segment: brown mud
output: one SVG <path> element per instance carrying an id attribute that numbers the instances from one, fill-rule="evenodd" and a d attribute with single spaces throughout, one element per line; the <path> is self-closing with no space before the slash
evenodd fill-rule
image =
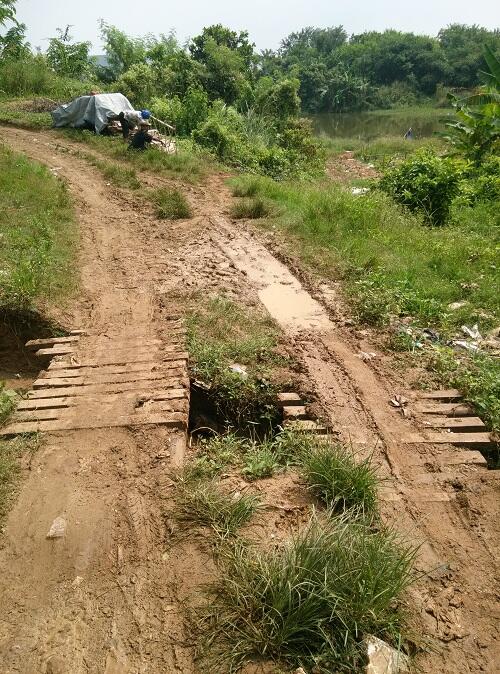
<path id="1" fill-rule="evenodd" d="M 417 645 L 432 647 L 416 657 L 417 668 L 428 674 L 496 672 L 499 659 L 498 608 L 498 474 L 466 463 L 450 466 L 441 457 L 454 448 L 404 443 L 415 422 L 398 414 L 388 403 L 395 392 L 411 397 L 411 390 L 386 366 L 382 369 L 359 358 L 359 350 L 369 351 L 369 344 L 335 320 L 335 300 L 324 302 L 325 287 L 306 290 L 289 268 L 274 256 L 251 226 L 234 225 L 226 216 L 230 199 L 222 175 L 211 175 L 202 186 L 183 186 L 195 214 L 190 221 L 157 221 L 150 208 L 135 196 L 107 185 L 95 169 L 71 153 L 80 147 L 52 132 L 9 131 L 0 133 L 1 141 L 54 169 L 67 182 L 77 208 L 81 235 L 79 262 L 81 273 L 80 295 L 62 307 L 52 306 L 53 318 L 69 328 L 86 327 L 99 336 L 135 335 L 162 339 L 165 318 L 182 313 L 185 296 L 192 292 L 224 292 L 245 305 L 263 304 L 283 330 L 283 341 L 301 362 L 303 392 L 316 399 L 323 416 L 335 434 L 363 452 L 374 452 L 386 480 L 382 490 L 383 514 L 404 533 L 422 545 L 417 566 L 423 575 L 412 589 L 410 599 Z M 164 428 L 117 428 L 47 434 L 7 521 L 0 553 L 0 671 L 7 673 L 161 674 L 198 672 L 183 609 L 214 571 L 206 551 L 194 541 L 171 545 L 172 528 L 165 525 L 165 512 L 171 508 L 173 484 L 167 475 L 174 457 L 171 433 Z M 269 506 L 281 506 L 265 524 L 265 531 L 292 532 L 297 513 L 308 506 L 294 477 L 260 482 Z M 67 522 L 67 535 L 58 541 L 44 538 L 54 518 L 63 514 Z M 145 177 L 149 184 L 175 184 L 166 178 Z"/>

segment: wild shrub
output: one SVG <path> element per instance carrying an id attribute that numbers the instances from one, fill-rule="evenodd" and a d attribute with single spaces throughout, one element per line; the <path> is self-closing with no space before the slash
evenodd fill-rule
<path id="1" fill-rule="evenodd" d="M 377 512 L 377 487 L 378 479 L 371 459 L 361 459 L 346 447 L 340 444 L 328 443 L 322 443 L 302 453 L 300 457 L 300 466 L 312 492 L 331 510 L 343 512 L 344 510 L 355 509 L 372 518 Z"/>
<path id="2" fill-rule="evenodd" d="M 261 443 L 255 444 L 248 449 L 243 458 L 243 466 L 241 472 L 248 480 L 255 480 L 270 477 L 281 467 L 279 456 L 275 451 L 272 440 L 268 440 Z"/>
<path id="3" fill-rule="evenodd" d="M 12 391 L 6 390 L 4 382 L 0 381 L 0 426 L 8 417 L 14 408 L 15 406 L 15 396 Z"/>
<path id="4" fill-rule="evenodd" d="M 155 207 L 157 217 L 161 219 L 186 219 L 192 217 L 192 211 L 189 203 L 183 193 L 176 189 L 162 188 L 156 188 L 150 195 Z"/>
<path id="5" fill-rule="evenodd" d="M 259 197 L 256 197 L 251 199 L 242 199 L 233 204 L 231 208 L 231 216 L 236 219 L 258 219 L 266 217 L 270 215 L 272 211 L 272 204 L 265 200 Z"/>
<path id="6" fill-rule="evenodd" d="M 398 203 L 412 211 L 421 212 L 428 224 L 440 226 L 445 224 L 448 219 L 452 202 L 459 190 L 459 185 L 462 169 L 453 160 L 439 157 L 429 151 L 422 151 L 417 153 L 396 167 L 386 172 L 379 184 L 380 188 L 387 193 Z"/>
<path id="7" fill-rule="evenodd" d="M 404 621 L 397 601 L 413 579 L 412 571 L 415 549 L 403 542 L 393 529 L 383 527 L 375 532 L 363 521 L 346 514 L 335 518 L 313 517 L 308 527 L 291 541 L 277 548 L 264 550 L 237 546 L 226 556 L 221 578 L 210 595 L 205 615 L 207 633 L 206 648 L 209 662 L 217 663 L 219 672 L 225 666 L 233 672 L 252 658 L 264 657 L 324 672 L 355 672 L 365 661 L 359 646 L 364 634 L 374 634 L 398 646 Z"/>
<path id="8" fill-rule="evenodd" d="M 178 488 L 176 494 L 178 509 L 178 518 L 186 522 L 192 522 L 198 526 L 210 528 L 221 542 L 236 534 L 239 528 L 248 522 L 251 518 L 262 506 L 259 497 L 255 495 L 234 493 L 230 494 L 223 493 L 215 482 L 194 482 L 190 479 L 184 482 L 181 477 L 177 484 Z"/>

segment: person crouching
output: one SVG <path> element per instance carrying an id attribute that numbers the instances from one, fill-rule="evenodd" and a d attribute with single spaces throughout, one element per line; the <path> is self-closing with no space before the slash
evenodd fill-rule
<path id="1" fill-rule="evenodd" d="M 129 137 L 130 131 L 137 127 L 139 127 L 142 122 L 149 120 L 151 113 L 147 110 L 138 111 L 134 110 L 126 110 L 119 113 L 116 118 L 119 120 L 121 125 L 123 138 L 126 139 Z"/>
<path id="2" fill-rule="evenodd" d="M 142 120 L 139 125 L 139 129 L 132 137 L 129 145 L 129 149 L 144 151 L 149 144 L 153 141 L 153 136 L 149 133 L 150 123 L 146 120 Z"/>

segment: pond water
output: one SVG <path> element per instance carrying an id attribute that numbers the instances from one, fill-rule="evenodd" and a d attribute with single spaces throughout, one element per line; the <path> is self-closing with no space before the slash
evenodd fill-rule
<path id="1" fill-rule="evenodd" d="M 412 108 L 407 110 L 366 112 L 348 113 L 325 113 L 311 116 L 315 133 L 332 138 L 358 138 L 362 140 L 371 140 L 385 136 L 403 136 L 411 126 L 415 138 L 424 138 L 432 136 L 435 131 L 443 130 L 443 120 L 451 116 L 451 112 L 445 109 L 425 109 L 421 111 Z"/>

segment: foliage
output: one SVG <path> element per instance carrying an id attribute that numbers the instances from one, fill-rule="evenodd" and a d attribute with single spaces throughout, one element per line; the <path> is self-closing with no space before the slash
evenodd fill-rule
<path id="1" fill-rule="evenodd" d="M 28 58 L 31 54 L 30 46 L 26 39 L 27 26 L 25 24 L 16 22 L 6 33 L 4 36 L 0 36 L 0 59 L 5 60 L 14 59 L 18 61 L 21 61 Z"/>
<path id="2" fill-rule="evenodd" d="M 500 39 L 500 31 L 496 29 L 491 31 L 477 25 L 467 25 L 454 23 L 439 31 L 438 39 L 445 56 L 447 69 L 446 83 L 453 87 L 464 88 L 470 88 L 480 84 L 479 73 L 485 66 L 483 48 L 485 44 L 495 46 L 495 50 L 498 51 Z"/>
<path id="3" fill-rule="evenodd" d="M 0 278 L 0 307 L 9 307 L 17 310 L 28 308 L 35 302 L 48 297 L 54 299 L 66 290 L 75 275 L 71 270 L 75 229 L 74 217 L 65 185 L 56 179 L 47 169 L 5 149 L 0 149 L 0 191 L 3 195 L 3 202 L 0 214 L 0 266 L 2 270 Z"/>
<path id="4" fill-rule="evenodd" d="M 16 0 L 0 0 L 0 25 L 2 25 L 7 21 L 11 21 L 15 20 L 15 6 Z"/>
<path id="5" fill-rule="evenodd" d="M 242 545 L 236 546 L 225 556 L 222 576 L 213 589 L 208 601 L 205 614 L 209 662 L 217 663 L 218 671 L 227 668 L 234 671 L 253 658 L 264 657 L 321 672 L 356 672 L 364 660 L 360 646 L 362 635 L 374 634 L 398 646 L 403 620 L 397 601 L 413 578 L 411 568 L 416 551 L 401 540 L 393 530 L 383 527 L 375 532 L 362 521 L 347 514 L 336 518 L 313 518 L 306 529 L 289 542 L 275 548 L 261 550 Z"/>
<path id="6" fill-rule="evenodd" d="M 161 219 L 186 219 L 191 217 L 192 213 L 190 205 L 184 194 L 178 190 L 161 187 L 152 191 L 150 196 L 155 206 L 157 217 Z"/>
<path id="7" fill-rule="evenodd" d="M 258 496 L 249 494 L 224 494 L 215 482 L 205 482 L 193 481 L 193 476 L 189 471 L 178 480 L 176 494 L 179 519 L 185 522 L 192 522 L 199 526 L 210 528 L 221 542 L 236 534 L 239 528 L 246 524 L 261 507 L 261 502 Z"/>
<path id="8" fill-rule="evenodd" d="M 462 168 L 450 159 L 443 159 L 428 150 L 417 153 L 393 169 L 386 172 L 380 183 L 380 188 L 389 194 L 393 199 L 407 208 L 411 211 L 423 213 L 425 219 L 429 224 L 439 226 L 445 224 L 448 219 L 453 198 L 458 194 L 458 188 Z"/>
<path id="9" fill-rule="evenodd" d="M 329 508 L 333 511 L 341 511 L 355 509 L 372 518 L 377 513 L 377 496 L 376 491 L 378 479 L 370 458 L 360 459 L 346 447 L 342 445 L 325 442 L 309 449 L 300 456 L 300 465 L 307 481 L 314 494 Z"/>
<path id="10" fill-rule="evenodd" d="M 157 90 L 157 80 L 156 75 L 152 67 L 146 63 L 134 63 L 129 69 L 123 72 L 117 80 L 115 88 L 128 98 L 130 99 L 137 109 L 141 109 L 147 105 L 155 95 Z"/>
<path id="11" fill-rule="evenodd" d="M 185 136 L 190 135 L 192 131 L 201 126 L 206 120 L 209 114 L 209 103 L 207 93 L 202 89 L 190 87 L 186 92 L 182 100 L 179 96 L 175 96 L 167 98 L 154 98 L 151 102 L 151 109 L 154 115 L 160 119 L 174 125 L 178 135 Z"/>
<path id="12" fill-rule="evenodd" d="M 0 426 L 4 423 L 14 408 L 15 406 L 15 401 L 13 392 L 6 389 L 4 383 L 0 379 Z"/>
<path id="13" fill-rule="evenodd" d="M 257 219 L 267 217 L 271 212 L 270 204 L 261 198 L 257 197 L 250 199 L 243 199 L 235 203 L 231 208 L 231 216 L 236 219 Z"/>
<path id="14" fill-rule="evenodd" d="M 2 60 L 0 64 L 0 89 L 6 94 L 10 96 L 41 95 L 64 100 L 83 94 L 91 88 L 91 83 L 57 76 L 49 66 L 46 59 L 42 54 L 32 55 L 20 61 L 14 58 Z"/>
<path id="15" fill-rule="evenodd" d="M 49 65 L 59 76 L 77 79 L 83 79 L 89 75 L 91 67 L 89 56 L 91 42 L 79 42 L 71 43 L 72 38 L 69 34 L 69 25 L 65 30 L 57 29 L 59 37 L 50 39 L 46 57 Z"/>

